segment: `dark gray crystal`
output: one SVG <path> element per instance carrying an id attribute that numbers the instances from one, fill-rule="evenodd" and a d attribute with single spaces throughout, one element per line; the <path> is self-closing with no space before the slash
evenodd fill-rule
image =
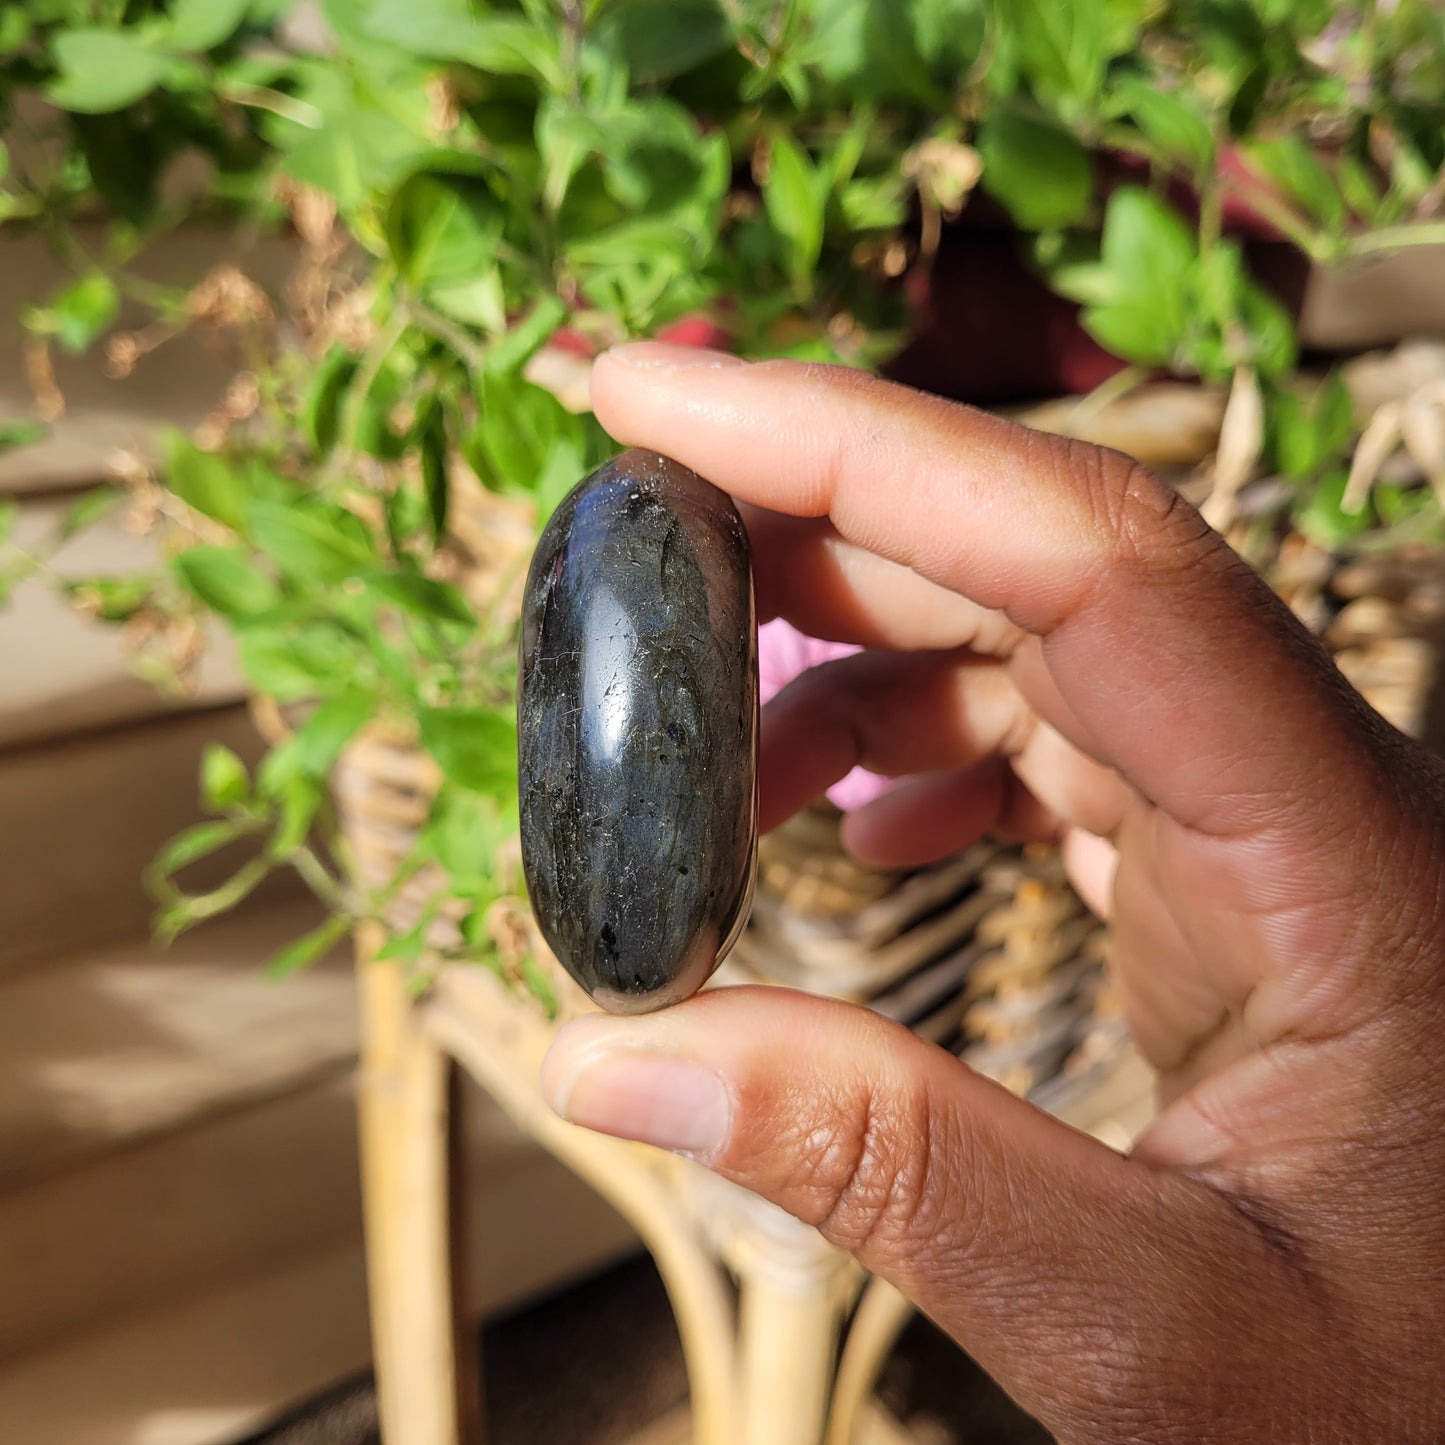
<path id="1" fill-rule="evenodd" d="M 674 1003 L 699 989 L 737 939 L 750 903 L 756 856 L 757 640 L 748 536 L 732 499 L 695 473 L 655 453 L 630 450 L 583 481 L 564 499 L 542 534 L 529 572 L 524 603 L 518 707 L 522 850 L 529 895 L 541 930 L 562 963 L 596 1002 L 616 1012 L 641 1012 Z"/>

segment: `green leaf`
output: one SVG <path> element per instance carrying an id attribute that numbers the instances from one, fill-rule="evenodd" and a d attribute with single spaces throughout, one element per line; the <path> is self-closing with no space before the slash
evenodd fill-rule
<path id="1" fill-rule="evenodd" d="M 361 728 L 375 716 L 377 699 L 368 689 L 352 688 L 320 704 L 292 736 L 268 753 L 258 774 L 258 787 L 262 797 L 281 798 L 298 779 L 307 779 L 314 783 L 324 782 L 346 746 Z"/>
<path id="2" fill-rule="evenodd" d="M 1370 510 L 1364 507 L 1357 513 L 1346 512 L 1342 506 L 1348 478 L 1343 468 L 1325 477 L 1311 489 L 1306 504 L 1296 512 L 1296 524 L 1306 537 L 1328 550 L 1335 550 L 1357 537 L 1370 526 Z"/>
<path id="3" fill-rule="evenodd" d="M 203 804 L 212 811 L 223 811 L 231 807 L 244 806 L 250 799 L 250 780 L 246 767 L 233 751 L 221 744 L 209 744 L 203 754 L 201 766 L 201 793 Z"/>
<path id="4" fill-rule="evenodd" d="M 238 621 L 254 619 L 276 608 L 282 602 L 280 590 L 271 578 L 255 566 L 249 555 L 240 549 L 220 546 L 195 546 L 175 558 L 173 567 L 183 586 L 208 607 L 225 617 Z"/>
<path id="5" fill-rule="evenodd" d="M 192 52 L 208 52 L 231 38 L 246 17 L 252 0 L 176 0 L 172 13 L 171 28 L 165 39 L 175 49 Z"/>
<path id="6" fill-rule="evenodd" d="M 159 205 L 161 172 L 167 169 L 173 151 L 166 138 L 142 120 L 130 115 L 71 115 L 70 128 L 78 153 L 82 156 L 98 196 L 114 215 L 144 229 L 154 220 Z"/>
<path id="7" fill-rule="evenodd" d="M 410 614 L 427 620 L 472 625 L 475 618 L 461 593 L 454 587 L 414 572 L 377 571 L 362 575 L 360 580 L 372 594 L 403 609 Z"/>
<path id="8" fill-rule="evenodd" d="M 353 392 L 348 395 L 342 411 L 356 401 L 358 409 L 355 443 L 362 451 L 386 461 L 395 461 L 404 455 L 407 447 L 407 437 L 393 425 L 393 414 L 402 395 L 405 384 L 398 351 L 394 351 L 387 361 L 371 379 L 364 395 L 358 401 Z"/>
<path id="9" fill-rule="evenodd" d="M 633 81 L 644 84 L 672 79 L 733 48 L 731 27 L 717 0 L 619 0 L 608 13 L 603 31 L 616 41 Z"/>
<path id="10" fill-rule="evenodd" d="M 1203 58 L 1212 65 L 1227 87 L 1237 109 L 1241 98 L 1247 102 L 1242 113 L 1232 116 L 1232 120 L 1248 122 L 1256 92 L 1262 87 L 1268 38 L 1258 15 L 1246 0 L 1191 0 L 1183 8 L 1183 16 Z"/>
<path id="11" fill-rule="evenodd" d="M 1245 155 L 1254 167 L 1261 171 L 1312 217 L 1330 229 L 1338 229 L 1344 222 L 1344 209 L 1340 190 L 1330 172 L 1307 142 L 1294 135 L 1272 140 L 1255 140 L 1245 147 Z"/>
<path id="12" fill-rule="evenodd" d="M 16 5 L 0 10 L 0 56 L 11 56 L 22 47 L 31 36 L 31 21 L 20 6 Z"/>
<path id="13" fill-rule="evenodd" d="M 912 0 L 908 6 L 906 27 L 912 30 L 910 38 L 922 62 L 929 71 L 952 86 L 976 59 L 983 43 L 986 23 L 985 8 L 978 0 Z M 891 4 L 875 5 L 875 12 L 883 17 L 883 26 L 892 29 L 893 15 Z"/>
<path id="14" fill-rule="evenodd" d="M 360 662 L 357 643 L 335 624 L 319 623 L 280 635 L 271 630 L 243 630 L 239 636 L 242 667 L 248 682 L 259 692 L 285 702 L 306 700 L 337 691 L 356 676 Z"/>
<path id="15" fill-rule="evenodd" d="M 574 438 L 559 438 L 538 477 L 535 492 L 539 522 L 544 522 L 589 469 L 585 463 L 582 448 Z"/>
<path id="16" fill-rule="evenodd" d="M 537 109 L 535 129 L 537 154 L 543 162 L 542 193 L 544 204 L 549 211 L 557 212 L 562 209 L 570 186 L 591 155 L 603 148 L 605 137 L 596 119 L 581 106 L 555 98 L 549 98 Z"/>
<path id="17" fill-rule="evenodd" d="M 814 272 L 822 251 L 827 194 L 826 181 L 797 142 L 785 132 L 778 132 L 772 139 L 769 171 L 763 186 L 763 198 L 767 215 L 774 229 L 786 242 L 787 269 L 795 287 L 803 294 L 811 292 Z"/>
<path id="18" fill-rule="evenodd" d="M 1315 479 L 1327 465 L 1341 463 L 1358 431 L 1353 401 L 1340 375 L 1337 371 L 1326 379 L 1308 399 L 1295 391 L 1284 391 L 1274 398 L 1269 413 L 1274 464 L 1283 475 L 1295 480 L 1308 481 Z"/>
<path id="19" fill-rule="evenodd" d="M 334 197 L 342 211 L 349 215 L 370 203 L 374 194 L 392 185 L 421 157 L 435 148 L 428 136 L 427 101 L 421 75 L 402 70 L 366 82 L 333 62 L 314 62 L 306 68 L 296 67 L 302 80 L 296 100 L 315 109 L 320 118 L 320 125 L 302 125 L 290 120 L 270 120 L 265 129 L 283 157 L 283 166 L 291 176 Z"/>
<path id="20" fill-rule="evenodd" d="M 170 65 L 165 55 L 150 48 L 138 34 L 127 31 L 80 27 L 57 32 L 51 49 L 60 74 L 47 88 L 48 99 L 61 109 L 82 113 L 104 113 L 119 110 L 143 98 L 163 80 Z"/>
<path id="21" fill-rule="evenodd" d="M 449 62 L 467 64 L 492 75 L 533 76 L 552 89 L 561 89 L 564 79 L 560 58 L 559 27 L 551 15 L 545 29 L 520 17 L 504 15 L 477 16 L 468 0 L 372 0 L 364 25 L 366 35 L 411 53 Z"/>
<path id="22" fill-rule="evenodd" d="M 346 349 L 338 346 L 329 350 L 316 371 L 303 408 L 303 422 L 308 436 L 318 452 L 324 456 L 332 450 L 338 439 L 340 421 L 345 395 L 358 369 L 356 358 Z"/>
<path id="23" fill-rule="evenodd" d="M 1247 283 L 1241 299 L 1240 317 L 1249 340 L 1249 354 L 1246 359 L 1252 362 L 1263 378 L 1277 378 L 1293 370 L 1298 358 L 1298 341 L 1293 316 L 1275 296 L 1253 281 Z"/>
<path id="24" fill-rule="evenodd" d="M 297 732 L 295 739 L 299 767 L 305 775 L 319 781 L 327 777 L 343 751 L 360 729 L 374 718 L 377 704 L 373 694 L 365 690 L 351 690 L 329 700 L 318 707 Z"/>
<path id="25" fill-rule="evenodd" d="M 463 158 L 456 157 L 450 172 L 439 168 L 439 161 L 409 176 L 395 191 L 387 213 L 386 230 L 389 249 L 401 273 L 411 284 L 421 288 L 454 286 L 467 282 L 490 265 L 503 230 L 504 212 L 482 175 L 462 171 Z"/>
<path id="26" fill-rule="evenodd" d="M 96 338 L 113 324 L 119 312 L 120 296 L 114 282 L 102 272 L 93 271 L 66 288 L 47 306 L 31 310 L 26 317 L 26 327 L 36 335 L 54 337 L 63 349 L 73 354 L 84 352 Z"/>
<path id="27" fill-rule="evenodd" d="M 168 439 L 164 480 L 167 487 L 187 505 L 237 531 L 242 531 L 248 504 L 248 492 L 244 476 L 226 457 L 202 451 L 181 433 L 173 432 Z"/>
<path id="28" fill-rule="evenodd" d="M 554 294 L 547 294 L 538 298 L 532 309 L 506 332 L 489 350 L 487 357 L 487 370 L 498 372 L 519 371 L 536 351 L 549 340 L 567 317 L 566 304 Z"/>
<path id="29" fill-rule="evenodd" d="M 468 459 L 491 489 L 510 495 L 532 496 L 560 440 L 581 438 L 585 424 L 566 410 L 551 393 L 518 376 L 488 372 L 476 379 L 482 415 L 468 442 Z"/>
<path id="30" fill-rule="evenodd" d="M 279 807 L 276 827 L 267 845 L 265 856 L 272 864 L 290 860 L 307 841 L 324 795 L 324 786 L 316 780 L 298 773 L 273 790 Z"/>
<path id="31" fill-rule="evenodd" d="M 73 580 L 65 584 L 66 593 L 89 614 L 105 622 L 126 622 L 150 602 L 154 591 L 154 580 L 145 576 L 128 577 L 103 577 Z"/>
<path id="32" fill-rule="evenodd" d="M 830 99 L 839 106 L 880 101 L 901 102 L 912 108 L 947 109 L 949 93 L 977 57 L 984 33 L 984 6 L 976 0 L 813 0 L 806 8 L 811 24 L 788 54 L 797 56 L 830 87 Z M 805 75 L 801 95 L 793 82 L 794 106 L 806 107 L 807 83 L 813 76 Z M 786 87 L 789 83 L 785 55 L 779 78 Z"/>
<path id="33" fill-rule="evenodd" d="M 1118 83 L 1114 92 L 1116 107 L 1131 118 L 1145 137 L 1169 156 L 1183 161 L 1195 172 L 1203 171 L 1213 165 L 1215 148 L 1208 121 L 1192 97 L 1181 91 L 1165 91 L 1140 79 L 1126 78 Z"/>
<path id="34" fill-rule="evenodd" d="M 177 872 L 189 865 L 217 852 L 241 836 L 245 828 L 243 823 L 230 820 L 213 820 L 194 825 L 171 839 L 156 856 L 150 870 L 153 877 L 164 878 Z"/>
<path id="35" fill-rule="evenodd" d="M 331 917 L 314 929 L 280 950 L 267 962 L 266 971 L 272 979 L 284 979 L 316 963 L 348 933 L 352 921 L 343 913 Z"/>
<path id="36" fill-rule="evenodd" d="M 517 737 L 515 715 L 509 707 L 465 709 L 423 709 L 419 719 L 422 744 L 440 766 L 449 783 L 494 797 L 515 794 L 517 783 Z"/>
<path id="37" fill-rule="evenodd" d="M 450 500 L 449 458 L 450 453 L 446 407 L 434 396 L 423 408 L 414 433 L 431 540 L 434 548 L 441 546 L 446 537 Z M 389 509 L 388 518 L 395 514 Z"/>
<path id="38" fill-rule="evenodd" d="M 428 293 L 431 304 L 445 316 L 490 333 L 502 332 L 506 329 L 508 299 L 501 269 L 498 265 L 489 265 L 468 281 L 445 286 L 432 285 Z"/>
<path id="39" fill-rule="evenodd" d="M 0 497 L 0 544 L 6 543 L 12 538 L 19 515 L 19 504 L 13 499 Z"/>
<path id="40" fill-rule="evenodd" d="M 1125 3 L 1058 4 L 1056 0 L 994 0 L 994 14 L 1005 64 L 988 77 L 1004 96 L 1018 90 L 1015 68 L 1025 76 L 1033 93 L 1064 119 L 1074 124 L 1094 115 L 1109 60 L 1134 48 L 1143 6 Z"/>
<path id="41" fill-rule="evenodd" d="M 10 422 L 0 422 L 0 453 L 16 450 L 43 441 L 48 434 L 48 428 L 38 421 L 22 420 Z"/>
<path id="42" fill-rule="evenodd" d="M 1189 300 L 1197 269 L 1197 241 L 1183 220 L 1165 201 L 1140 188 L 1123 188 L 1109 202 L 1101 242 L 1101 265 L 1109 280 L 1110 300 L 1087 307 L 1081 319 L 1085 327 L 1106 349 L 1123 358 L 1141 364 L 1169 363 L 1189 324 Z"/>
<path id="43" fill-rule="evenodd" d="M 464 891 L 471 896 L 493 893 L 495 866 L 499 851 L 516 832 L 517 822 L 511 812 L 500 807 L 496 798 L 472 792 L 445 790 L 438 798 L 427 821 L 423 838 L 448 876 L 454 890 Z"/>
<path id="44" fill-rule="evenodd" d="M 1379 215 L 1384 197 L 1369 167 L 1349 153 L 1343 153 L 1337 159 L 1337 174 L 1342 196 L 1354 214 L 1367 223 L 1373 223 Z"/>
<path id="45" fill-rule="evenodd" d="M 419 960 L 426 951 L 428 931 L 433 921 L 434 913 L 430 909 L 410 930 L 392 935 L 375 954 L 376 962 L 400 962 L 413 963 Z"/>
<path id="46" fill-rule="evenodd" d="M 1094 193 L 1094 178 L 1091 163 L 1081 144 L 1067 131 L 1018 112 L 1000 108 L 984 123 L 978 143 L 984 163 L 982 186 L 1007 209 L 1019 227 L 1033 232 L 1081 224 L 1090 214 Z"/>
<path id="47" fill-rule="evenodd" d="M 69 507 L 61 523 L 60 532 L 61 539 L 66 539 L 88 528 L 112 513 L 125 499 L 125 493 L 117 487 L 104 485 L 86 492 Z"/>
<path id="48" fill-rule="evenodd" d="M 375 550 L 364 522 L 338 505 L 313 498 L 298 498 L 289 504 L 258 497 L 250 507 L 250 529 L 258 547 L 271 558 L 286 577 L 307 588 L 346 581 L 375 561 Z"/>

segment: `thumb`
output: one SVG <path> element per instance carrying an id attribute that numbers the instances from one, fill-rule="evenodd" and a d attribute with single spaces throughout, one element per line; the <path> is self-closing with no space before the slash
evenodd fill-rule
<path id="1" fill-rule="evenodd" d="M 1173 1380 L 1181 1408 L 1236 1411 L 1242 1401 L 1214 1402 L 1215 1381 L 1229 1381 L 1232 1398 L 1272 1348 L 1279 1363 L 1309 1302 L 1286 1257 L 1225 1198 L 1178 1174 L 1125 1158 L 1010 1095 L 944 1051 L 864 1009 L 776 988 L 716 989 L 654 1016 L 622 1020 L 590 1015 L 563 1028 L 543 1065 L 542 1088 L 553 1107 L 573 1123 L 684 1153 L 801 1218 L 899 1288 L 951 1335 L 1028 1410 L 1063 1439 L 1139 1438 L 1140 1408 L 1163 1408 Z"/>

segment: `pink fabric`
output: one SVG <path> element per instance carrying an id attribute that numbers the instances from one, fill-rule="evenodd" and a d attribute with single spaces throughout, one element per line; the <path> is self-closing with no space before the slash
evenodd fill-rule
<path id="1" fill-rule="evenodd" d="M 759 656 L 760 694 L 764 703 L 802 673 L 810 668 L 860 651 L 855 645 L 821 641 L 803 635 L 780 617 L 759 628 Z M 843 811 L 852 811 L 886 791 L 888 781 L 858 767 L 828 791 L 828 799 Z"/>

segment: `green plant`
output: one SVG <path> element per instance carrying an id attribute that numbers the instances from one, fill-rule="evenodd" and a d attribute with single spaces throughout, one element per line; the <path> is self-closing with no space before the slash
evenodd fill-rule
<path id="1" fill-rule="evenodd" d="M 133 629 L 156 676 L 184 672 L 207 614 L 236 633 L 249 686 L 297 720 L 253 775 L 220 749 L 207 756 L 202 791 L 214 818 L 176 839 L 154 869 L 166 935 L 235 903 L 274 866 L 295 866 L 334 912 L 277 962 L 295 968 L 387 901 L 358 887 L 331 818 L 326 780 L 357 731 L 378 720 L 416 736 L 445 778 L 410 866 L 439 863 L 469 951 L 489 954 L 489 910 L 519 886 L 502 858 L 515 807 L 512 620 L 459 587 L 448 534 L 458 489 L 470 479 L 532 505 L 536 521 L 610 448 L 596 424 L 538 384 L 537 359 L 563 329 L 585 350 L 703 316 L 743 352 L 876 364 L 905 333 L 902 273 L 928 263 L 940 229 L 979 184 L 1007 209 L 1051 286 L 1082 303 L 1084 327 L 1131 367 L 1120 386 L 1161 367 L 1253 389 L 1264 419 L 1252 450 L 1294 483 L 1296 515 L 1331 541 L 1382 521 L 1436 526 L 1440 510 L 1427 489 L 1347 514 L 1343 480 L 1359 425 L 1333 382 L 1312 398 L 1300 389 L 1292 318 L 1249 275 L 1223 220 L 1230 203 L 1246 203 L 1315 260 L 1335 261 L 1445 236 L 1445 15 L 1429 0 L 1334 5 L 1322 0 L 907 0 L 323 0 L 324 41 L 307 46 L 292 0 L 36 0 L 0 13 L 1 219 L 44 235 L 74 278 L 23 316 L 41 423 L 63 405 L 47 366 L 51 347 L 80 352 L 108 333 L 108 365 L 123 375 L 185 326 L 215 327 L 237 346 L 238 378 L 197 438 L 172 437 L 155 468 L 137 459 L 123 482 L 131 508 L 165 520 L 172 556 L 157 575 L 69 583 L 79 605 Z M 235 235 L 234 254 L 202 278 L 172 287 L 141 278 L 133 264 L 157 234 L 198 217 L 221 217 Z M 248 245 L 278 228 L 296 235 L 301 269 L 284 297 L 266 295 L 247 274 Z M 253 852 L 218 892 L 188 894 L 175 876 L 207 853 L 249 842 Z M 0 586 L 46 569 L 44 549 L 0 551 Z M 1141 165 L 1131 185 L 1104 187 L 1103 157 Z M 119 494 L 88 497 L 65 526 L 84 525 Z M 421 927 L 390 943 L 395 956 L 420 957 Z M 0 443 L 24 445 L 39 422 L 9 426 Z M 142 307 L 146 319 L 113 331 L 123 304 Z"/>

